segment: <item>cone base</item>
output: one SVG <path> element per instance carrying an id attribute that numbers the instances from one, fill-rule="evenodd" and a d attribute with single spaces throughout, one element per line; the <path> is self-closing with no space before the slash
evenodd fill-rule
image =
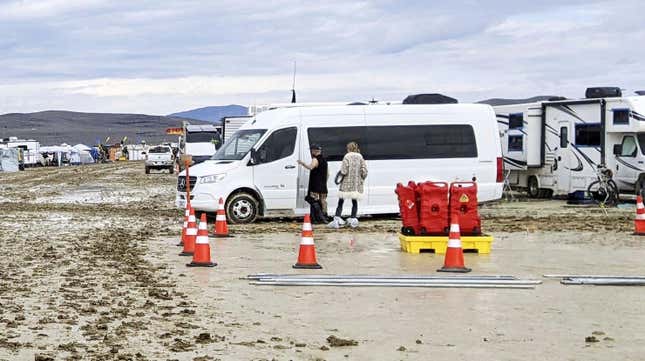
<path id="1" fill-rule="evenodd" d="M 181 243 L 176 244 L 176 246 L 181 247 L 183 247 L 183 242 L 179 242 Z"/>
<path id="2" fill-rule="evenodd" d="M 437 272 L 444 272 L 463 273 L 467 273 L 472 271 L 472 269 L 464 267 L 442 267 L 441 269 L 437 269 Z"/>
<path id="3" fill-rule="evenodd" d="M 186 266 L 191 267 L 212 267 L 217 266 L 217 263 L 213 262 L 193 262 L 186 264 Z"/>
<path id="4" fill-rule="evenodd" d="M 228 234 L 223 235 L 219 234 L 214 234 L 214 237 L 217 238 L 228 238 L 233 237 L 232 235 Z"/>
<path id="5" fill-rule="evenodd" d="M 645 232 L 636 232 L 632 233 L 632 235 L 643 236 L 645 236 Z"/>
<path id="6" fill-rule="evenodd" d="M 321 268 L 323 267 L 318 264 L 300 264 L 298 263 L 291 266 L 295 269 L 323 269 Z"/>
<path id="7" fill-rule="evenodd" d="M 194 253 L 195 252 L 182 252 L 178 255 L 181 256 L 190 256 L 192 257 Z"/>

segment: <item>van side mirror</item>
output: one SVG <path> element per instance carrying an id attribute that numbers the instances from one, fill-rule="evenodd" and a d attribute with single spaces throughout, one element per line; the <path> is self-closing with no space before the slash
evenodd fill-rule
<path id="1" fill-rule="evenodd" d="M 258 164 L 257 153 L 256 149 L 252 148 L 250 151 L 250 157 L 248 165 L 254 165 Z"/>
<path id="2" fill-rule="evenodd" d="M 622 154 L 622 144 L 615 144 L 613 147 L 613 154 L 619 156 Z"/>

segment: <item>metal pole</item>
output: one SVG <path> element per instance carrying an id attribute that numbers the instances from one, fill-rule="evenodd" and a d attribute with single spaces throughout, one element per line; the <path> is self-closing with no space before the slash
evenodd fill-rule
<path id="1" fill-rule="evenodd" d="M 641 286 L 645 285 L 645 279 L 613 279 L 601 278 L 597 279 L 587 278 L 566 278 L 561 280 L 561 284 L 568 285 L 595 285 L 634 286 Z"/>
<path id="2" fill-rule="evenodd" d="M 515 285 L 493 284 L 456 284 L 452 283 L 432 284 L 415 284 L 393 283 L 367 283 L 363 282 L 341 283 L 319 282 L 288 282 L 269 281 L 265 282 L 249 282 L 253 285 L 270 286 L 335 286 L 358 287 L 412 287 L 435 288 L 497 288 L 520 289 L 534 289 L 534 285 Z"/>
<path id="3" fill-rule="evenodd" d="M 188 159 L 185 160 L 186 180 L 186 199 L 188 208 L 190 208 L 190 186 L 189 167 L 189 163 Z"/>
<path id="4" fill-rule="evenodd" d="M 312 274 L 304 275 L 306 274 L 265 274 L 261 273 L 247 276 L 241 279 L 256 280 L 270 278 L 290 279 L 293 278 L 308 278 L 331 279 L 413 279 L 495 279 L 516 280 L 516 277 L 503 275 L 502 276 L 492 275 L 481 275 L 459 276 L 420 275 L 328 275 L 322 274 L 318 275 Z"/>
<path id="5" fill-rule="evenodd" d="M 557 274 L 546 274 L 542 276 L 545 278 L 592 278 L 596 279 L 600 278 L 613 279 L 645 279 L 645 276 L 622 276 L 600 275 L 577 275 Z"/>
<path id="6" fill-rule="evenodd" d="M 543 283 L 539 280 L 507 280 L 465 279 L 427 279 L 429 280 L 415 279 L 400 280 L 394 279 L 327 279 L 305 278 L 282 279 L 276 278 L 259 279 L 257 282 L 272 282 L 295 283 L 301 282 L 322 283 L 339 283 L 337 284 L 358 282 L 363 283 L 385 283 L 408 284 L 444 284 L 448 283 L 461 284 L 530 284 L 534 285 Z"/>

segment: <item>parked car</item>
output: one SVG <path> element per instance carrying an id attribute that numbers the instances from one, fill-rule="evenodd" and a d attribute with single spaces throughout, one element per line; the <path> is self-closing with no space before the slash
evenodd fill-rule
<path id="1" fill-rule="evenodd" d="M 147 155 L 145 163 L 145 170 L 146 174 L 149 174 L 151 169 L 160 170 L 167 169 L 171 175 L 174 173 L 174 155 L 172 151 L 171 147 L 163 145 L 150 148 Z"/>

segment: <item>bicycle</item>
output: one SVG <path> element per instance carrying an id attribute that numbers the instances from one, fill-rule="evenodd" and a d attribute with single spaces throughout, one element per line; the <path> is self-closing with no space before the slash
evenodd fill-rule
<path id="1" fill-rule="evenodd" d="M 617 205 L 619 198 L 619 192 L 616 184 L 612 178 L 614 173 L 604 165 L 602 164 L 597 166 L 596 171 L 596 175 L 597 179 L 588 185 L 587 192 L 591 197 L 591 198 L 602 207 L 608 206 L 611 207 Z"/>

